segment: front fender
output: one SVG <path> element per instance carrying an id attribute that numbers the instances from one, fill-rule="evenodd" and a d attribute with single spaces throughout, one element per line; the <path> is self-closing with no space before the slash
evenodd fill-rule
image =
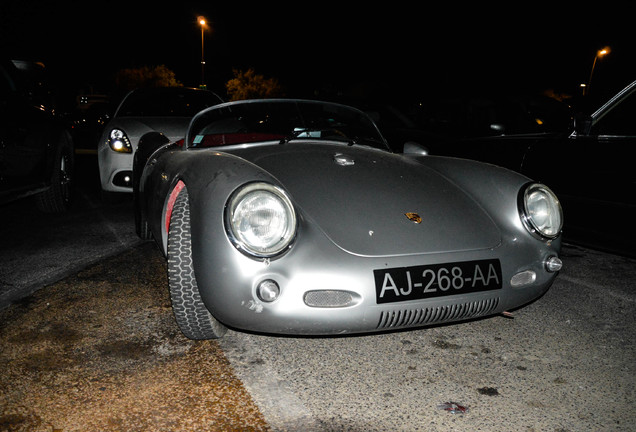
<path id="1" fill-rule="evenodd" d="M 202 236 L 201 231 L 213 229 L 223 231 L 223 216 L 225 203 L 233 191 L 242 184 L 252 181 L 265 181 L 279 185 L 278 181 L 261 168 L 237 156 L 216 151 L 200 150 L 187 151 L 176 145 L 172 144 L 161 148 L 151 155 L 143 170 L 137 187 L 141 220 L 145 219 L 149 230 L 160 248 L 165 251 L 167 240 L 166 220 L 169 199 L 176 185 L 181 182 L 187 187 L 190 200 L 190 212 L 193 248 L 193 256 L 196 256 L 199 248 L 199 240 Z"/>

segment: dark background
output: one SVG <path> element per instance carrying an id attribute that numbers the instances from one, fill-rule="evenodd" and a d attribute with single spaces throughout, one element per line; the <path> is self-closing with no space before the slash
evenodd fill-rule
<path id="1" fill-rule="evenodd" d="M 164 65 L 175 72 L 178 80 L 189 87 L 200 84 L 201 30 L 195 19 L 202 14 L 212 23 L 205 35 L 206 81 L 210 88 L 222 92 L 234 69 L 252 69 L 268 78 L 277 78 L 291 96 L 310 94 L 318 89 L 345 90 L 360 86 L 372 93 L 404 97 L 453 92 L 533 92 L 551 89 L 558 93 L 577 94 L 580 82 L 587 82 L 596 51 L 608 45 L 613 51 L 596 65 L 592 89 L 609 94 L 636 78 L 633 62 L 635 37 L 631 34 L 627 10 L 604 3 L 583 9 L 581 2 L 570 5 L 517 2 L 495 6 L 449 3 L 445 6 L 429 6 L 430 2 L 418 3 L 393 2 L 374 7 L 367 2 L 359 6 L 344 2 L 292 3 L 287 8 L 269 3 L 176 1 L 165 6 L 157 2 L 29 1 L 3 0 L 1 7 L 0 41 L 7 57 L 43 61 L 58 84 L 73 93 L 80 89 L 106 93 L 112 85 L 114 72 L 123 68 Z"/>

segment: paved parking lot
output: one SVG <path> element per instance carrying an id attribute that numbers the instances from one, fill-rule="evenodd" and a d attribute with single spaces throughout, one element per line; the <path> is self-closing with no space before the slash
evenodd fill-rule
<path id="1" fill-rule="evenodd" d="M 218 344 L 214 342 L 193 342 L 184 338 L 175 326 L 169 302 L 162 258 L 150 243 L 97 264 L 44 289 L 0 312 L 0 371 L 0 431 L 68 432 L 113 431 L 183 431 L 267 430 L 264 419 L 240 381 L 234 374 Z"/>
<path id="2" fill-rule="evenodd" d="M 496 317 L 454 325 L 377 335 L 327 338 L 296 338 L 265 336 L 231 331 L 220 341 L 192 342 L 180 335 L 171 312 L 162 257 L 150 242 L 94 264 L 0 311 L 0 430 L 49 431 L 224 431 L 229 430 L 398 431 L 631 431 L 636 417 L 630 407 L 636 400 L 634 283 L 636 270 L 633 260 L 572 247 L 564 249 L 565 268 L 550 291 L 538 301 L 514 313 L 514 318 Z M 444 402 L 456 402 L 469 408 L 465 414 L 452 414 L 437 407 Z"/>

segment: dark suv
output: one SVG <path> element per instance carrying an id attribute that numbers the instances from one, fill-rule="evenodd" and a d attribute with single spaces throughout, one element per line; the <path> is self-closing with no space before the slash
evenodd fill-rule
<path id="1" fill-rule="evenodd" d="M 71 183 L 74 161 L 74 151 L 71 137 L 64 123 L 55 110 L 52 95 L 47 85 L 44 66 L 40 63 L 7 60 L 3 59 L 0 62 L 0 205 L 24 197 L 32 196 L 40 210 L 48 212 L 59 212 L 67 210 L 70 203 L 71 193 Z"/>
<path id="2" fill-rule="evenodd" d="M 566 241 L 625 255 L 636 258 L 636 171 L 633 154 L 636 149 L 636 80 L 590 114 L 587 110 L 573 116 L 570 127 L 555 132 L 531 134 L 515 134 L 463 140 L 448 144 L 436 154 L 476 159 L 509 168 L 548 185 L 558 196 L 563 206 L 564 216 L 563 236 Z"/>

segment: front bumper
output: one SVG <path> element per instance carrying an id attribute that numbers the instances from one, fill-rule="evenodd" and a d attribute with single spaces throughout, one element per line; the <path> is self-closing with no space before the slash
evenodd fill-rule
<path id="1" fill-rule="evenodd" d="M 546 260 L 559 255 L 560 241 L 547 244 L 529 238 L 524 245 L 519 241 L 488 250 L 427 255 L 377 258 L 355 256 L 331 246 L 331 253 L 317 256 L 315 246 L 302 248 L 298 245 L 284 257 L 275 261 L 254 261 L 234 250 L 222 254 L 199 251 L 195 260 L 197 279 L 203 301 L 214 316 L 227 326 L 250 331 L 281 334 L 331 335 L 336 334 L 377 332 L 459 321 L 497 314 L 523 306 L 544 294 L 552 284 L 558 273 L 546 270 Z M 497 259 L 501 262 L 502 289 L 463 293 L 460 289 L 457 294 L 414 300 L 378 304 L 373 271 L 378 269 L 477 260 Z M 274 281 L 280 289 L 280 295 L 272 302 L 262 301 L 258 294 L 259 285 L 264 281 Z"/>
<path id="2" fill-rule="evenodd" d="M 100 178 L 102 190 L 110 192 L 132 192 L 132 177 L 133 153 L 116 153 L 106 146 L 103 146 L 98 149 L 98 161 Z"/>

